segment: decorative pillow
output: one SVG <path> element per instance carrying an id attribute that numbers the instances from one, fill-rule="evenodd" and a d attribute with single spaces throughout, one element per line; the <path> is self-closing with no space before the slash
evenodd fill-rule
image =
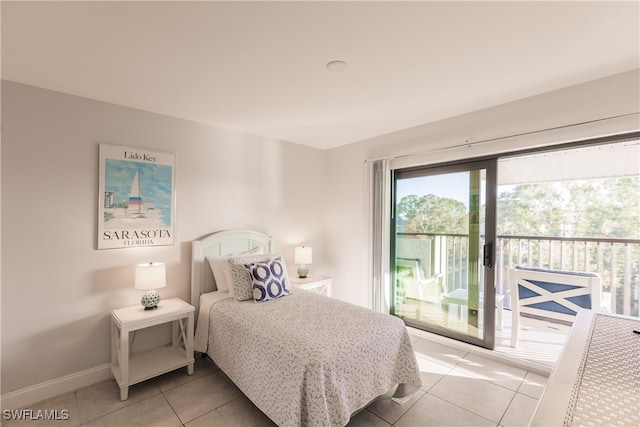
<path id="1" fill-rule="evenodd" d="M 285 264 L 280 255 L 268 261 L 246 264 L 245 266 L 250 273 L 253 285 L 253 297 L 255 301 L 262 302 L 277 298 L 291 294 L 291 289 Z"/>
<path id="2" fill-rule="evenodd" d="M 251 277 L 245 265 L 250 263 L 263 262 L 270 260 L 274 256 L 266 255 L 255 255 L 251 256 L 229 258 L 228 262 L 230 267 L 230 274 L 231 278 L 230 287 L 230 292 L 235 299 L 239 301 L 250 300 L 253 296 L 253 285 Z"/>
<path id="3" fill-rule="evenodd" d="M 244 252 L 223 256 L 207 256 L 206 258 L 209 264 L 215 279 L 217 290 L 223 292 L 232 292 L 231 275 L 228 259 L 235 257 L 262 254 L 262 247 L 256 247 Z"/>

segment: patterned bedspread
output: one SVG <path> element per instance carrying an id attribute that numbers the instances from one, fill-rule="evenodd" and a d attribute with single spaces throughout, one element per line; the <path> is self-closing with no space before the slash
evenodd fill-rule
<path id="1" fill-rule="evenodd" d="M 261 303 L 239 302 L 229 298 L 214 303 L 211 309 L 208 354 L 258 408 L 280 426 L 343 426 L 347 424 L 352 413 L 364 407 L 372 400 L 400 383 L 417 386 L 421 383 L 419 370 L 406 328 L 400 319 L 337 300 L 296 289 L 292 295 Z"/>

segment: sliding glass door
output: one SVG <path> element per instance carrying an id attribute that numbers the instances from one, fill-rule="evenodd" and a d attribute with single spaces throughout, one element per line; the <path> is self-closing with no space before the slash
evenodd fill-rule
<path id="1" fill-rule="evenodd" d="M 395 170 L 393 197 L 391 266 L 392 278 L 391 312 L 411 326 L 488 348 L 494 348 L 495 296 L 493 265 L 495 235 L 496 159 L 442 166 Z"/>

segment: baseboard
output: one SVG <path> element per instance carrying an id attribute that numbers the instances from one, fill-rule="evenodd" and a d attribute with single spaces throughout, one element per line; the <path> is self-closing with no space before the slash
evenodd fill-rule
<path id="1" fill-rule="evenodd" d="M 20 409 L 54 397 L 63 394 L 106 380 L 110 378 L 110 364 L 107 364 L 82 371 L 32 386 L 4 394 L 1 397 L 0 407 L 4 410 Z"/>

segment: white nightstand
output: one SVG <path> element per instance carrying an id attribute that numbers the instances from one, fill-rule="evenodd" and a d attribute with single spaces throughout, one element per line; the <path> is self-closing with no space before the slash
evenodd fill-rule
<path id="1" fill-rule="evenodd" d="M 121 400 L 127 400 L 129 386 L 179 368 L 186 366 L 188 374 L 192 375 L 194 371 L 194 352 L 193 348 L 194 326 L 194 307 L 178 298 L 174 298 L 160 301 L 157 309 L 145 311 L 143 306 L 139 305 L 113 310 L 111 314 L 111 372 L 120 387 Z M 131 346 L 134 339 L 130 339 L 130 333 L 142 329 L 162 324 L 172 322 L 172 345 L 137 354 L 131 355 Z"/>
<path id="2" fill-rule="evenodd" d="M 300 278 L 296 275 L 289 276 L 289 278 L 293 285 L 296 287 L 327 296 L 331 297 L 331 289 L 332 281 L 331 277 L 314 274 L 310 274 L 305 278 Z"/>

